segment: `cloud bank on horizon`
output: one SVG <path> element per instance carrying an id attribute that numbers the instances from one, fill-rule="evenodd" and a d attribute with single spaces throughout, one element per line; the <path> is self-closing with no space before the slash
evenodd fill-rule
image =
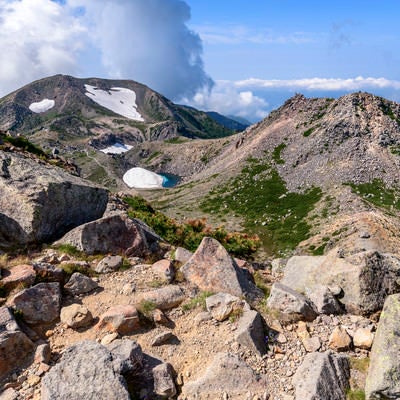
<path id="1" fill-rule="evenodd" d="M 192 12 L 186 1 L 176 0 L 0 0 L 0 51 L 6 61 L 0 64 L 0 97 L 36 79 L 60 73 L 82 76 L 97 76 L 107 78 L 133 79 L 147 85 L 173 100 L 205 110 L 240 116 L 255 121 L 265 117 L 271 109 L 277 107 L 288 97 L 298 92 L 314 96 L 338 95 L 359 90 L 370 91 L 400 101 L 400 81 L 377 77 L 330 78 L 316 77 L 297 79 L 265 79 L 257 78 L 222 80 L 213 80 L 207 73 L 203 63 L 203 40 L 205 45 L 229 39 L 228 43 L 249 42 L 254 44 L 283 43 L 299 44 L 312 43 L 312 38 L 301 32 L 288 37 L 274 36 L 267 32 L 257 36 L 253 31 L 238 28 L 231 32 L 203 30 L 201 36 L 188 27 Z"/>

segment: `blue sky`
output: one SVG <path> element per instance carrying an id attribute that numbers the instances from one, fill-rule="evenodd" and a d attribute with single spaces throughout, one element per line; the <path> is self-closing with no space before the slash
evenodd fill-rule
<path id="1" fill-rule="evenodd" d="M 254 121 L 259 120 L 296 92 L 315 97 L 325 96 L 334 97 L 357 90 L 365 90 L 400 102 L 400 2 L 396 0 L 355 0 L 325 2 L 310 0 L 100 0 L 0 0 L 0 52 L 7 55 L 7 63 L 0 63 L 0 96 L 36 79 L 57 73 L 64 73 L 84 77 L 90 76 L 131 79 L 144 83 L 175 101 L 226 114 L 240 115 Z"/>

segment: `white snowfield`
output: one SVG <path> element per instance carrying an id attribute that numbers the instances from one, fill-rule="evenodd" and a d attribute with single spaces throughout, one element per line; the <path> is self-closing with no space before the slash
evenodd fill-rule
<path id="1" fill-rule="evenodd" d="M 156 188 L 162 188 L 163 181 L 163 177 L 155 173 L 139 167 L 136 167 L 129 170 L 125 173 L 123 177 L 123 181 L 131 188 L 145 189 Z"/>
<path id="2" fill-rule="evenodd" d="M 39 102 L 35 102 L 31 104 L 30 104 L 29 108 L 32 112 L 37 113 L 41 113 L 45 112 L 49 110 L 55 106 L 55 101 L 46 98 Z"/>
<path id="3" fill-rule="evenodd" d="M 136 92 L 126 88 L 113 87 L 108 91 L 102 90 L 94 86 L 85 84 L 86 91 L 88 91 L 84 94 L 90 98 L 98 104 L 110 110 L 127 118 L 138 121 L 145 121 L 141 115 L 137 110 L 136 97 Z"/>
<path id="4" fill-rule="evenodd" d="M 102 152 L 106 154 L 121 154 L 126 152 L 130 150 L 133 146 L 117 142 L 115 144 L 106 148 L 99 150 Z"/>

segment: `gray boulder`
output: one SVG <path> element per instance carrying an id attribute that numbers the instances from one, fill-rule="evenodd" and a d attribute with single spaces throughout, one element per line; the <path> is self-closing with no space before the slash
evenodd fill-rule
<path id="1" fill-rule="evenodd" d="M 3 174 L 0 174 L 0 244 L 4 246 L 11 245 L 20 245 L 37 242 L 47 242 L 58 238 L 71 229 L 84 223 L 101 217 L 105 210 L 108 199 L 107 191 L 68 173 L 61 168 L 46 166 L 20 154 L 0 152 L 0 165 L 3 165 Z"/>
<path id="2" fill-rule="evenodd" d="M 76 344 L 65 350 L 60 361 L 46 374 L 42 380 L 41 393 L 41 400 L 90 400 L 94 399 L 103 400 L 131 400 L 123 373 L 126 364 L 122 362 L 120 357 L 102 345 L 95 342 L 87 341 Z"/>
<path id="3" fill-rule="evenodd" d="M 400 291 L 400 259 L 392 254 L 382 254 L 376 251 L 367 251 L 358 253 L 345 258 L 338 257 L 333 251 L 324 256 L 295 256 L 290 258 L 285 268 L 284 275 L 281 283 L 301 293 L 313 292 L 315 287 L 322 285 L 330 287 L 337 286 L 341 287 L 344 295 L 339 299 L 348 313 L 367 315 L 382 309 L 386 296 Z"/>
<path id="4" fill-rule="evenodd" d="M 237 355 L 226 353 L 218 353 L 215 357 L 202 376 L 196 380 L 184 384 L 182 388 L 182 394 L 177 398 L 182 400 L 187 399 L 195 399 L 199 400 L 212 399 L 219 399 L 222 395 L 231 400 L 242 400 L 248 398 L 248 394 L 251 394 L 250 398 L 257 396 L 262 398 L 267 390 L 266 378 L 258 375 L 242 360 Z"/>
<path id="5" fill-rule="evenodd" d="M 370 358 L 370 365 L 366 381 L 366 399 L 396 399 L 400 398 L 400 365 L 399 361 L 400 347 L 400 338 L 399 334 L 400 328 L 400 294 L 396 294 L 388 297 L 384 305 L 372 347 Z"/>
<path id="6" fill-rule="evenodd" d="M 323 353 L 308 353 L 303 362 L 297 371 L 293 378 L 293 385 L 295 386 L 296 400 L 346 400 L 346 393 L 349 387 L 350 371 L 350 364 L 346 357 L 335 355 L 329 352 Z"/>
<path id="7" fill-rule="evenodd" d="M 17 293 L 10 301 L 10 305 L 16 310 L 22 313 L 24 321 L 31 325 L 46 324 L 54 321 L 59 317 L 61 302 L 61 292 L 59 282 L 53 283 L 41 283 Z"/>
<path id="8" fill-rule="evenodd" d="M 121 368 L 122 373 L 129 373 L 134 375 L 139 373 L 142 371 L 142 367 L 144 355 L 141 348 L 139 344 L 132 340 L 126 339 L 118 339 L 107 345 L 107 347 L 112 353 L 114 357 L 120 362 Z"/>
<path id="9" fill-rule="evenodd" d="M 123 258 L 120 256 L 114 256 L 110 255 L 105 257 L 98 263 L 94 269 L 95 272 L 100 273 L 109 273 L 117 271 L 122 265 L 123 263 Z"/>
<path id="10" fill-rule="evenodd" d="M 315 306 L 306 297 L 287 286 L 280 283 L 275 283 L 272 287 L 270 295 L 268 299 L 268 307 L 275 310 L 279 311 L 280 315 L 280 319 L 287 322 L 291 322 L 300 320 L 313 321 L 317 316 Z"/>
<path id="11" fill-rule="evenodd" d="M 87 254 L 104 253 L 124 254 L 128 256 L 144 257 L 150 254 L 156 254 L 160 252 L 160 238 L 155 234 L 141 221 L 129 218 L 126 214 L 119 214 L 106 217 L 82 225 L 72 230 L 59 240 L 56 244 L 70 244 Z"/>
<path id="12" fill-rule="evenodd" d="M 262 298 L 263 294 L 255 285 L 252 281 L 250 274 L 246 270 L 239 268 L 237 264 L 220 243 L 213 238 L 205 237 L 196 251 L 193 255 L 184 265 L 181 269 L 187 281 L 204 291 L 228 293 L 237 297 L 244 296 L 251 300 Z"/>
<path id="13" fill-rule="evenodd" d="M 334 315 L 341 314 L 343 311 L 342 307 L 328 286 L 320 285 L 316 284 L 312 289 L 307 290 L 307 295 L 309 299 L 313 302 L 318 313 L 321 314 Z"/>
<path id="14" fill-rule="evenodd" d="M 266 351 L 266 345 L 264 331 L 264 325 L 260 314 L 257 311 L 249 310 L 244 312 L 238 323 L 238 327 L 236 333 L 236 341 L 240 344 L 248 348 L 260 356 L 264 355 Z"/>
<path id="15" fill-rule="evenodd" d="M 0 381 L 4 378 L 16 367 L 20 367 L 22 363 L 28 359 L 33 353 L 34 344 L 31 341 L 20 329 L 13 315 L 7 307 L 0 307 Z"/>
<path id="16" fill-rule="evenodd" d="M 78 272 L 74 272 L 67 283 L 64 287 L 67 291 L 74 295 L 79 295 L 88 293 L 92 291 L 98 287 L 98 284 L 94 280 L 87 276 Z"/>

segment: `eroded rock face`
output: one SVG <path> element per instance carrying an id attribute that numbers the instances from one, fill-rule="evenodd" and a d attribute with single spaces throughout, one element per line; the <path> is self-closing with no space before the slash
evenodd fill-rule
<path id="1" fill-rule="evenodd" d="M 219 242 L 209 237 L 205 237 L 196 251 L 181 269 L 187 281 L 193 284 L 203 291 L 228 293 L 235 296 L 245 296 L 251 300 L 262 297 L 262 293 L 253 283 L 247 271 L 239 268 L 236 263 Z"/>
<path id="2" fill-rule="evenodd" d="M 382 254 L 376 251 L 366 251 L 344 258 L 337 257 L 334 253 L 323 256 L 293 256 L 287 263 L 281 283 L 301 293 L 311 293 L 322 285 L 329 287 L 338 286 L 343 290 L 343 295 L 340 300 L 347 312 L 356 314 L 369 315 L 374 312 L 380 310 L 383 306 L 386 296 L 400 291 L 400 261 L 396 256 L 389 254 Z"/>
<path id="3" fill-rule="evenodd" d="M 200 400 L 207 399 L 216 399 L 220 398 L 221 394 L 226 393 L 228 398 L 234 400 L 242 400 L 247 398 L 249 392 L 253 396 L 263 396 L 266 390 L 266 383 L 264 378 L 260 377 L 243 361 L 237 355 L 226 353 L 218 353 L 201 377 L 194 381 L 189 382 L 184 385 L 179 399 L 196 399 Z"/>
<path id="4" fill-rule="evenodd" d="M 4 165 L 3 172 L 0 176 L 0 245 L 4 246 L 13 245 L 21 245 L 36 242 L 46 242 L 56 239 L 69 230 L 84 223 L 101 217 L 105 211 L 109 193 L 105 189 L 96 187 L 90 183 L 69 174 L 60 168 L 51 167 L 38 163 L 19 154 L 0 152 L 0 165 Z"/>
<path id="5" fill-rule="evenodd" d="M 372 347 L 370 359 L 370 365 L 366 382 L 366 399 L 395 399 L 400 397 L 400 366 L 399 362 L 400 346 L 400 338 L 399 334 L 400 326 L 400 293 L 387 297 L 380 319 Z"/>
<path id="6" fill-rule="evenodd" d="M 33 352 L 34 345 L 31 341 L 20 329 L 13 315 L 7 307 L 0 307 L 0 381 L 11 371 L 16 367 L 20 367 L 24 360 L 26 360 Z"/>
<path id="7" fill-rule="evenodd" d="M 152 235 L 150 228 L 146 229 L 144 224 L 136 220 L 130 218 L 126 215 L 121 213 L 96 220 L 82 225 L 74 229 L 65 235 L 57 244 L 69 244 L 88 254 L 100 253 L 104 254 L 108 253 L 123 254 L 130 256 L 143 257 L 152 253 L 157 254 L 159 251 L 159 243 L 160 239 L 156 234 Z"/>
<path id="8" fill-rule="evenodd" d="M 327 399 L 334 400 L 346 400 L 346 392 L 349 387 L 350 369 L 349 360 L 345 357 L 335 355 L 326 351 L 326 353 L 311 353 L 307 354 L 303 362 L 293 378 L 293 383 L 296 389 L 296 399 L 307 400 L 323 400 Z"/>
<path id="9" fill-rule="evenodd" d="M 87 341 L 83 341 L 68 348 L 64 353 L 60 361 L 46 374 L 42 380 L 42 400 L 64 399 L 75 400 L 88 400 L 92 399 L 105 400 L 130 400 L 130 396 L 128 392 L 126 382 L 122 374 L 125 364 L 118 355 L 114 354 L 104 346 L 95 342 Z"/>

